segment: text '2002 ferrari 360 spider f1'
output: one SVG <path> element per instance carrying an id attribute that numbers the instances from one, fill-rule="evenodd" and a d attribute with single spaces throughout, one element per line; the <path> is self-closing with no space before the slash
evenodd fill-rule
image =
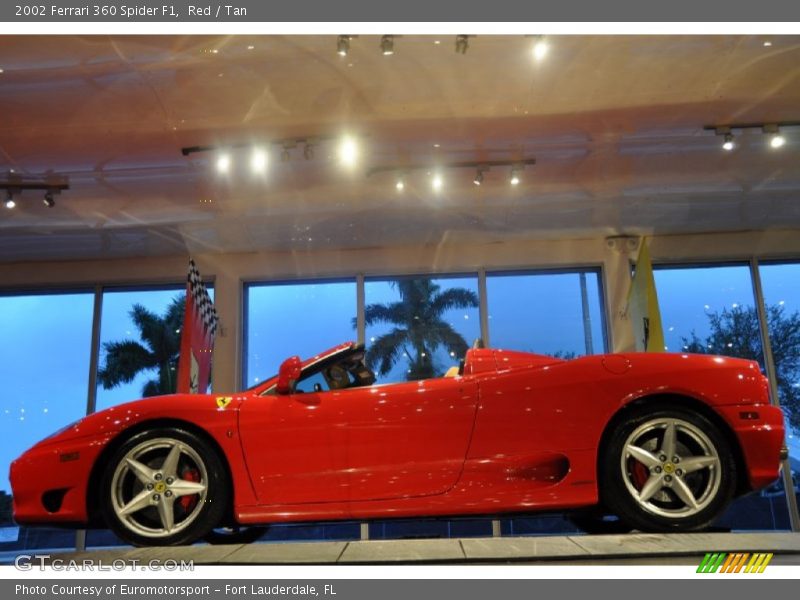
<path id="1" fill-rule="evenodd" d="M 602 507 L 629 527 L 645 531 L 693 531 L 709 526 L 733 497 L 765 487 L 777 478 L 781 456 L 785 456 L 783 414 L 769 404 L 767 381 L 755 362 L 719 356 L 638 353 L 588 356 L 571 360 L 485 348 L 470 349 L 461 365 L 442 378 L 378 385 L 364 361 L 364 346 L 347 343 L 303 362 L 296 356 L 285 361 L 276 376 L 244 392 L 228 395 L 171 395 L 135 401 L 92 414 L 35 445 L 10 465 L 15 519 L 20 522 L 109 528 L 134 545 L 185 545 L 208 535 L 213 528 L 300 521 L 524 512 Z"/>

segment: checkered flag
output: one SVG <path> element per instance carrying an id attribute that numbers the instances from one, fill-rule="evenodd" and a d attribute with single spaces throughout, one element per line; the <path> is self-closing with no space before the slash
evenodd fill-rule
<path id="1" fill-rule="evenodd" d="M 181 346 L 178 369 L 178 379 L 177 392 L 182 393 L 206 393 L 210 379 L 211 361 L 215 335 L 218 325 L 218 318 L 216 310 L 194 262 L 190 259 L 187 283 L 184 322 L 181 332 Z"/>
<path id="2" fill-rule="evenodd" d="M 188 292 L 192 297 L 197 315 L 202 324 L 207 335 L 213 340 L 218 324 L 218 318 L 216 310 L 194 262 L 190 259 L 188 278 Z"/>

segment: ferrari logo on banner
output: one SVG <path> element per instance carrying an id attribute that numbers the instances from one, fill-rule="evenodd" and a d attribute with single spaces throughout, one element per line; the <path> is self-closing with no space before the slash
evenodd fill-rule
<path id="1" fill-rule="evenodd" d="M 211 359 L 215 334 L 218 322 L 217 313 L 194 262 L 190 260 L 186 294 L 186 304 L 183 327 L 181 331 L 181 343 L 178 370 L 177 392 L 182 393 L 206 393 L 209 384 L 211 367 Z"/>
<path id="2" fill-rule="evenodd" d="M 218 407 L 218 408 L 223 409 L 227 407 L 231 402 L 233 398 L 229 396 L 225 396 L 227 397 L 217 397 L 216 399 L 216 403 Z"/>
<path id="3" fill-rule="evenodd" d="M 656 288 L 646 240 L 642 239 L 634 276 L 629 293 L 626 313 L 632 325 L 636 351 L 664 352 L 665 346 Z"/>

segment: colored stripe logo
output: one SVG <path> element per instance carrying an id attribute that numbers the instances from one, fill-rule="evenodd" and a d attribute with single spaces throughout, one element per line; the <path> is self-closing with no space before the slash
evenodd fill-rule
<path id="1" fill-rule="evenodd" d="M 763 573 L 767 566 L 773 558 L 773 553 L 707 553 L 696 570 L 697 573 Z"/>

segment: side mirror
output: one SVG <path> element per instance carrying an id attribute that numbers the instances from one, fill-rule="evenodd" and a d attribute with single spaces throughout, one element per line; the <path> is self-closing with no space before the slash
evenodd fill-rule
<path id="1" fill-rule="evenodd" d="M 302 369 L 302 362 L 299 356 L 294 356 L 285 360 L 281 365 L 279 369 L 278 379 L 276 387 L 276 392 L 281 395 L 290 394 L 294 392 L 297 382 L 300 377 Z"/>

